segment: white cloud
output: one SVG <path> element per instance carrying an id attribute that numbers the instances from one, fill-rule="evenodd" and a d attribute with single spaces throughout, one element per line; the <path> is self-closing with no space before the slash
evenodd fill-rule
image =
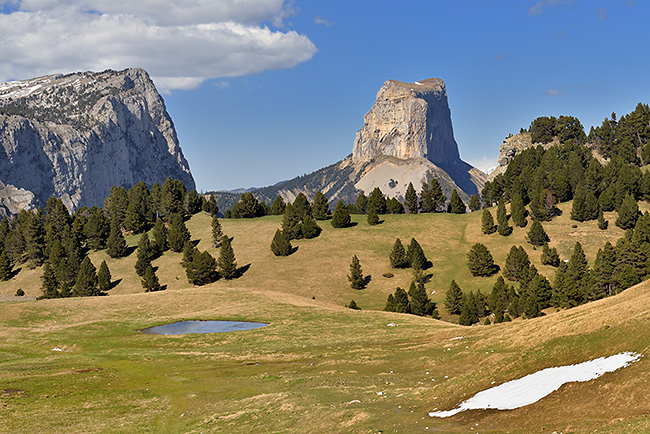
<path id="1" fill-rule="evenodd" d="M 211 78 L 240 76 L 293 67 L 312 58 L 317 50 L 309 38 L 294 31 L 274 31 L 262 23 L 273 22 L 278 26 L 293 10 L 281 0 L 178 0 L 174 2 L 150 0 L 115 0 L 108 2 L 101 0 L 22 0 L 19 11 L 8 14 L 0 14 L 0 81 L 25 78 L 48 73 L 140 67 L 147 69 L 161 89 L 192 89 Z"/>
<path id="2" fill-rule="evenodd" d="M 335 24 L 331 22 L 324 18 L 320 16 L 314 18 L 314 23 L 316 24 L 323 25 L 327 27 L 330 27 L 334 25 Z"/>
<path id="3" fill-rule="evenodd" d="M 542 14 L 550 6 L 567 6 L 573 4 L 573 0 L 540 0 L 529 8 L 528 13 L 529 16 L 533 16 Z"/>
<path id="4" fill-rule="evenodd" d="M 548 96 L 556 96 L 563 95 L 564 93 L 564 92 L 556 90 L 557 89 L 549 89 L 544 93 Z"/>

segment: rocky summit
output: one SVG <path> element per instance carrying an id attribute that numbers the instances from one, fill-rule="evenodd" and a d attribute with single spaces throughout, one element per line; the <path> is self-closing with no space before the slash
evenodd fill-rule
<path id="1" fill-rule="evenodd" d="M 31 209 L 44 205 L 50 196 L 60 197 L 70 210 L 83 206 L 102 205 L 113 184 L 129 188 L 139 181 L 162 183 L 168 177 L 181 180 L 190 190 L 196 187 L 187 162 L 182 153 L 172 120 L 166 110 L 164 102 L 146 71 L 139 69 L 129 69 L 120 71 L 89 72 L 46 76 L 29 80 L 0 83 L 0 214 L 13 214 L 22 209 Z"/>

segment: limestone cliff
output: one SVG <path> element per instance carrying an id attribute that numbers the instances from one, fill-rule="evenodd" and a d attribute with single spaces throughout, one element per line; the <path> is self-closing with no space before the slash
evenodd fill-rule
<path id="1" fill-rule="evenodd" d="M 164 102 L 147 73 L 141 69 L 128 69 L 123 71 L 90 72 L 47 76 L 34 79 L 0 84 L 0 213 L 14 213 L 19 209 L 43 206 L 50 196 L 60 197 L 69 209 L 85 206 L 102 205 L 112 185 L 121 185 L 128 188 L 140 181 L 162 183 L 168 176 L 183 181 L 189 190 L 196 187 L 187 162 L 181 150 L 173 123 L 166 110 Z"/>

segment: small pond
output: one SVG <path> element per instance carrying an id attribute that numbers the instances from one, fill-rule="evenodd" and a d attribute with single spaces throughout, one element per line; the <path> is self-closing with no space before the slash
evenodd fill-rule
<path id="1" fill-rule="evenodd" d="M 268 323 L 254 322 L 228 321 L 182 321 L 159 326 L 137 330 L 147 334 L 172 335 L 180 335 L 194 333 L 200 334 L 213 333 L 217 333 L 250 330 L 268 326 Z"/>

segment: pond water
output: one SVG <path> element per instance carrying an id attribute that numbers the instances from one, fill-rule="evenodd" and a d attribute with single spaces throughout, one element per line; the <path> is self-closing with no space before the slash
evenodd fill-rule
<path id="1" fill-rule="evenodd" d="M 249 330 L 265 327 L 269 325 L 268 323 L 254 322 L 228 321 L 181 321 L 159 326 L 137 330 L 147 334 L 172 335 L 180 335 L 194 333 L 200 334 L 213 333 L 218 333 Z"/>
<path id="2" fill-rule="evenodd" d="M 518 408 L 534 403 L 558 389 L 564 384 L 570 382 L 586 382 L 597 378 L 608 372 L 612 372 L 630 365 L 640 359 L 641 355 L 630 352 L 626 352 L 607 357 L 603 357 L 578 364 L 548 368 L 523 377 L 480 392 L 460 405 L 454 410 L 429 412 L 429 416 L 442 418 L 449 417 L 466 410 L 477 409 L 493 409 L 506 410 Z"/>

